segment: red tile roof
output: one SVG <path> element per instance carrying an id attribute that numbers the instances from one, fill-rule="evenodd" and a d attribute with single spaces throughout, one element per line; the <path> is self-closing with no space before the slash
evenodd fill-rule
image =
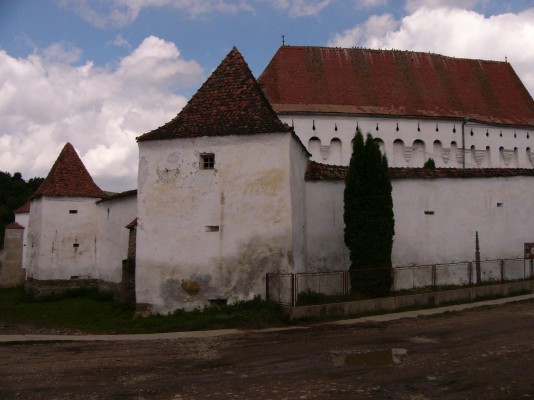
<path id="1" fill-rule="evenodd" d="M 526 176 L 534 176 L 534 169 L 510 168 L 438 168 L 434 169 L 418 168 L 389 168 L 391 180 L 410 179 L 427 179 L 450 178 L 482 178 L 503 177 Z M 309 161 L 307 167 L 305 174 L 305 180 L 309 181 L 336 180 L 345 180 L 349 167 L 345 166 L 330 165 Z"/>
<path id="2" fill-rule="evenodd" d="M 234 47 L 208 79 L 182 110 L 174 119 L 162 126 L 137 138 L 138 141 L 155 140 L 189 137 L 233 135 L 242 135 L 279 132 L 290 132 L 291 128 L 282 123 L 266 98 L 239 51 Z"/>
<path id="3" fill-rule="evenodd" d="M 42 196 L 61 197 L 81 197 L 102 198 L 106 197 L 105 193 L 96 185 L 72 145 L 68 142 L 64 147 L 46 178 L 30 199 Z"/>
<path id="4" fill-rule="evenodd" d="M 127 225 L 124 227 L 131 230 L 132 229 L 137 228 L 138 224 L 138 218 L 136 218 Z"/>
<path id="5" fill-rule="evenodd" d="M 462 59 L 427 53 L 391 50 L 375 50 L 355 48 L 345 49 L 337 48 L 281 46 L 267 67 L 258 79 L 276 112 L 323 112 L 446 118 L 464 118 L 491 123 L 534 126 L 534 101 L 509 63 L 468 59 Z"/>
<path id="6" fill-rule="evenodd" d="M 29 213 L 30 211 L 30 203 L 28 200 L 26 203 L 14 211 L 14 214 L 18 214 Z"/>
<path id="7" fill-rule="evenodd" d="M 25 229 L 24 226 L 23 226 L 16 222 L 12 222 L 5 226 L 5 229 Z"/>

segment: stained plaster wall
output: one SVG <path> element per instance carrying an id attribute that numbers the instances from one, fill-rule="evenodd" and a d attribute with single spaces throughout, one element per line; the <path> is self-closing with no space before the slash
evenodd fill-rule
<path id="1" fill-rule="evenodd" d="M 402 179 L 392 181 L 395 223 L 395 232 L 392 258 L 393 264 L 399 266 L 442 263 L 475 259 L 475 231 L 479 232 L 481 259 L 507 258 L 522 256 L 523 243 L 532 241 L 534 237 L 534 215 L 528 206 L 529 200 L 534 194 L 533 177 L 510 177 L 506 178 L 473 178 L 465 179 L 455 178 L 428 180 L 418 179 Z M 341 270 L 349 267 L 348 253 L 343 240 L 343 199 L 344 181 L 339 181 L 306 181 L 308 257 L 309 271 Z"/>
<path id="2" fill-rule="evenodd" d="M 293 236 L 292 234 L 293 244 L 294 272 L 306 272 L 307 264 L 306 213 L 306 196 L 304 176 L 308 160 L 309 160 L 309 154 L 300 141 L 295 135 L 293 140 L 290 141 L 290 151 L 289 155 L 291 168 L 290 169 L 291 207 L 292 222 Z"/>
<path id="3" fill-rule="evenodd" d="M 27 249 L 28 235 L 29 217 L 29 213 L 17 213 L 19 214 L 15 214 L 15 221 L 25 228 L 24 230 L 23 237 L 22 262 L 21 260 L 23 270 L 25 271 L 26 270 L 27 258 Z"/>
<path id="4" fill-rule="evenodd" d="M 523 243 L 532 241 L 534 237 L 534 216 L 529 206 L 529 200 L 534 194 L 534 179 L 530 177 L 510 177 L 508 178 L 488 178 L 417 180 L 394 180 L 393 185 L 393 193 L 396 228 L 393 251 L 394 260 L 397 265 L 406 265 L 410 263 L 422 264 L 452 261 L 475 260 L 475 231 L 479 232 L 481 259 L 507 258 L 522 256 Z"/>
<path id="5" fill-rule="evenodd" d="M 31 201 L 27 248 L 28 254 L 27 277 L 41 280 L 60 279 L 96 278 L 96 256 L 97 250 L 96 239 L 98 222 L 96 200 L 92 198 L 63 198 L 41 197 Z M 77 213 L 71 213 L 70 210 L 77 210 Z"/>
<path id="6" fill-rule="evenodd" d="M 23 283 L 25 276 L 25 272 L 22 267 L 23 239 L 24 233 L 24 229 L 5 229 L 4 246 L 3 250 L 0 253 L 0 287 L 13 287 Z"/>
<path id="7" fill-rule="evenodd" d="M 279 114 L 282 121 L 294 126 L 295 132 L 312 155 L 312 160 L 322 163 L 337 165 L 348 165 L 352 151 L 351 144 L 357 124 L 365 136 L 369 131 L 374 138 L 380 140 L 382 151 L 386 153 L 391 167 L 421 167 L 429 157 L 433 158 L 437 167 L 462 167 L 465 159 L 465 167 L 533 168 L 534 158 L 534 127 L 513 127 L 493 125 L 468 121 L 464 128 L 464 134 L 462 139 L 462 120 L 425 119 L 325 114 Z"/>
<path id="8" fill-rule="evenodd" d="M 307 237 L 308 261 L 308 271 L 345 270 L 349 264 L 349 253 L 344 241 L 344 222 L 343 218 L 344 202 L 343 194 L 344 186 L 344 181 L 306 181 Z"/>
<path id="9" fill-rule="evenodd" d="M 269 272 L 293 270 L 295 265 L 303 265 L 302 254 L 294 254 L 296 240 L 293 233 L 292 194 L 290 187 L 292 150 L 290 143 L 294 138 L 288 133 L 241 136 L 206 137 L 158 141 L 139 142 L 140 158 L 138 188 L 138 214 L 136 272 L 136 288 L 137 302 L 151 305 L 154 312 L 166 312 L 178 308 L 189 309 L 207 304 L 209 299 L 226 299 L 230 302 L 264 294 L 265 273 Z M 199 160 L 202 153 L 215 153 L 215 170 L 203 170 L 199 168 Z M 167 168 L 172 178 L 163 180 L 159 176 Z M 297 168 L 303 169 L 302 161 L 293 161 Z"/>
<path id="10" fill-rule="evenodd" d="M 126 196 L 107 201 L 98 202 L 98 224 L 97 243 L 96 266 L 96 276 L 100 279 L 110 282 L 120 282 L 122 278 L 122 260 L 126 259 L 128 255 L 128 250 L 129 230 L 125 227 L 137 217 L 137 198 L 135 194 Z"/>

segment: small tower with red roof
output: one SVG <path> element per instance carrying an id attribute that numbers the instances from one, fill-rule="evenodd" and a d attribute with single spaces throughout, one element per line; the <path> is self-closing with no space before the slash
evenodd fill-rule
<path id="1" fill-rule="evenodd" d="M 138 186 L 138 217 L 136 266 L 137 302 L 147 304 L 154 312 L 167 312 L 177 308 L 193 308 L 216 302 L 244 300 L 264 293 L 266 273 L 278 271 L 294 272 L 304 269 L 305 246 L 304 231 L 305 221 L 304 174 L 308 153 L 289 126 L 280 121 L 238 50 L 234 47 L 181 112 L 170 122 L 138 138 L 140 155 Z"/>
<path id="2" fill-rule="evenodd" d="M 94 278 L 96 262 L 97 208 L 96 201 L 105 197 L 104 193 L 95 183 L 71 144 L 67 143 L 59 155 L 47 177 L 30 199 L 30 212 L 27 249 L 27 277 L 34 280 L 57 280 Z"/>

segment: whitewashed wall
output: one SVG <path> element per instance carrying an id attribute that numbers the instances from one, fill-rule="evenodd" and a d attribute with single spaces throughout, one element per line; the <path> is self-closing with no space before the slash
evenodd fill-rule
<path id="1" fill-rule="evenodd" d="M 508 177 L 504 178 L 473 178 L 463 179 L 455 178 L 430 180 L 418 179 L 397 179 L 392 181 L 395 222 L 395 232 L 392 259 L 394 265 L 426 264 L 445 263 L 452 261 L 475 260 L 475 231 L 479 232 L 481 259 L 508 258 L 522 256 L 523 243 L 534 241 L 534 215 L 528 206 L 529 200 L 534 194 L 534 177 Z M 343 181 L 310 181 L 306 183 L 307 203 L 307 215 L 308 259 L 310 271 L 347 269 L 349 264 L 348 254 L 343 241 Z"/>
<path id="2" fill-rule="evenodd" d="M 462 148 L 465 148 L 465 167 L 469 168 L 473 167 L 532 168 L 534 160 L 534 129 L 492 126 L 468 121 L 464 128 L 464 136 L 462 140 L 462 120 L 439 120 L 329 115 L 290 115 L 282 114 L 278 116 L 282 121 L 294 126 L 295 132 L 312 155 L 312 160 L 322 163 L 337 165 L 348 165 L 352 151 L 351 144 L 357 124 L 364 135 L 370 132 L 374 138 L 380 140 L 382 150 L 386 152 L 391 167 L 421 167 L 429 157 L 433 158 L 437 167 L 462 167 L 464 163 Z"/>
<path id="3" fill-rule="evenodd" d="M 27 277 L 42 280 L 54 279 L 91 278 L 96 278 L 96 240 L 98 219 L 97 217 L 96 200 L 91 198 L 63 198 L 41 197 L 31 201 L 27 249 L 28 254 L 27 267 Z M 77 213 L 70 213 L 74 209 Z"/>
<path id="4" fill-rule="evenodd" d="M 294 137 L 290 142 L 290 151 L 289 155 L 290 168 L 291 208 L 293 236 L 293 244 L 294 272 L 307 272 L 307 251 L 306 228 L 306 196 L 304 176 L 309 157 L 309 153 L 305 149 L 298 138 Z"/>
<path id="5" fill-rule="evenodd" d="M 22 262 L 22 268 L 26 270 L 27 260 L 27 251 L 28 235 L 29 217 L 29 213 L 18 213 L 16 214 L 15 215 L 15 221 L 25 228 L 24 230 L 23 237 L 23 241 Z"/>
<path id="6" fill-rule="evenodd" d="M 96 274 L 99 279 L 110 282 L 120 282 L 122 278 L 122 260 L 127 258 L 129 230 L 124 227 L 136 218 L 137 214 L 137 199 L 135 194 L 131 194 L 126 196 L 107 201 L 98 202 L 98 212 L 97 257 Z"/>
<path id="7" fill-rule="evenodd" d="M 138 188 L 138 214 L 136 272 L 136 286 L 137 302 L 150 304 L 155 312 L 166 312 L 178 308 L 192 308 L 205 305 L 209 299 L 226 299 L 230 302 L 264 294 L 264 282 L 266 272 L 288 271 L 303 263 L 295 253 L 291 191 L 291 141 L 295 140 L 290 134 L 265 134 L 261 135 L 213 137 L 140 142 L 140 158 Z M 215 153 L 215 170 L 199 170 L 199 158 L 202 153 Z M 178 171 L 176 178 L 165 182 L 158 178 L 158 170 Z M 299 167 L 303 171 L 303 161 Z"/>
<path id="8" fill-rule="evenodd" d="M 344 241 L 344 222 L 343 218 L 344 204 L 343 194 L 344 186 L 344 181 L 306 181 L 307 238 L 308 260 L 308 271 L 313 272 L 317 271 L 340 270 L 348 269 L 349 264 L 349 253 Z"/>

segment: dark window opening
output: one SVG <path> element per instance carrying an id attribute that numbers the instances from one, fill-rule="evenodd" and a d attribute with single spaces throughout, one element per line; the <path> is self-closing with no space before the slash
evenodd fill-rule
<path id="1" fill-rule="evenodd" d="M 207 226 L 205 228 L 207 233 L 208 232 L 218 232 L 220 230 L 219 227 L 220 226 Z"/>
<path id="2" fill-rule="evenodd" d="M 201 154 L 200 159 L 200 167 L 205 170 L 214 169 L 215 161 L 215 155 L 211 153 L 207 154 Z"/>
<path id="3" fill-rule="evenodd" d="M 69 213 L 72 214 L 77 214 L 78 212 L 78 210 L 69 210 Z"/>

